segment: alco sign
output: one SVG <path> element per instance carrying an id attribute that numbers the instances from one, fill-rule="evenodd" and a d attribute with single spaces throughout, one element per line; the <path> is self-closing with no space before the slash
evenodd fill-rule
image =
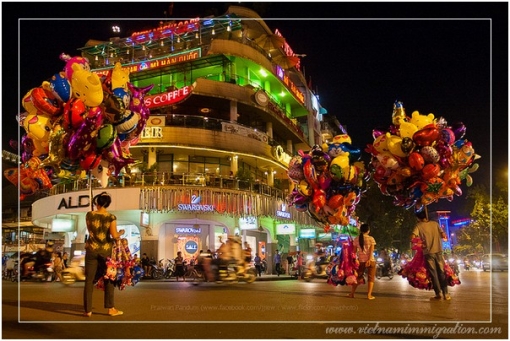
<path id="1" fill-rule="evenodd" d="M 295 234 L 295 224 L 277 224 L 276 227 L 276 234 L 280 235 Z"/>
<path id="2" fill-rule="evenodd" d="M 57 209 L 58 210 L 63 209 L 61 208 L 68 209 L 76 208 L 89 207 L 90 205 L 90 199 L 89 195 L 81 195 L 77 197 L 79 198 L 68 197 L 67 201 L 66 198 L 62 198 Z"/>

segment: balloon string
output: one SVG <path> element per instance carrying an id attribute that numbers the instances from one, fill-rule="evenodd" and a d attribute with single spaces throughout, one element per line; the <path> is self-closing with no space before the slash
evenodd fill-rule
<path id="1" fill-rule="evenodd" d="M 93 199 L 92 182 L 92 177 L 91 170 L 89 170 L 88 175 L 88 183 L 90 191 L 90 209 L 92 212 L 93 208 Z"/>

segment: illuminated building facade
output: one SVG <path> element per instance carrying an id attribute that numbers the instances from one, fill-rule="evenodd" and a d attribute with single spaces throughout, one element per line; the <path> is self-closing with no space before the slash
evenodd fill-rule
<path id="1" fill-rule="evenodd" d="M 164 23 L 148 31 L 134 33 L 128 38 L 115 37 L 106 42 L 90 40 L 81 50 L 82 56 L 88 58 L 93 72 L 103 77 L 119 62 L 129 73 L 130 83 L 139 88 L 155 85 L 144 99 L 151 114 L 137 144 L 129 147 L 127 153 L 140 162 L 112 176 L 96 171 L 92 180 L 54 186 L 49 196 L 33 203 L 33 224 L 65 235 L 65 244 L 73 250 L 83 250 L 86 234 L 84 218 L 90 207 L 90 186 L 94 195 L 104 190 L 111 194 L 113 200 L 109 209 L 118 217 L 118 225 L 126 230 L 133 251 L 145 253 L 158 259 L 175 257 L 177 251 L 182 251 L 186 258 L 196 257 L 200 249 L 218 249 L 220 236 L 239 234 L 259 255 L 271 257 L 275 248 L 285 245 L 287 251 L 307 248 L 312 242 L 299 240 L 301 229 L 322 229 L 310 216 L 287 205 L 285 198 L 293 187 L 286 175 L 289 160 L 300 150 L 309 150 L 311 146 L 325 142 L 324 136 L 334 136 L 339 132 L 333 127 L 323 124 L 325 109 L 321 107 L 318 98 L 308 87 L 300 67 L 300 60 L 278 30 L 272 31 L 256 13 L 243 7 L 231 6 L 225 14 L 219 17 Z"/>

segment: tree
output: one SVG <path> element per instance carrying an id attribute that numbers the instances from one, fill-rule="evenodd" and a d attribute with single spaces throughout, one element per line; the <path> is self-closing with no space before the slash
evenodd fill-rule
<path id="1" fill-rule="evenodd" d="M 507 245 L 508 239 L 508 204 L 505 198 L 502 194 L 508 193 L 506 186 L 496 186 L 492 195 L 492 200 L 484 185 L 477 185 L 470 189 L 467 196 L 472 205 L 471 218 L 472 222 L 467 226 L 459 230 L 458 237 L 459 247 L 474 252 L 489 253 L 491 244 L 494 246 L 494 252 L 500 252 L 507 250 L 502 248 L 503 245 Z"/>

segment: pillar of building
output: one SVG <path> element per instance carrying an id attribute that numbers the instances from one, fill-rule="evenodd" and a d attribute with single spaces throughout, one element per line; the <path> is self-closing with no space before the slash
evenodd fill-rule
<path id="1" fill-rule="evenodd" d="M 234 175 L 237 173 L 238 169 L 238 157 L 237 155 L 230 157 L 230 166 L 231 170 Z"/>
<path id="2" fill-rule="evenodd" d="M 273 168 L 270 168 L 268 172 L 267 181 L 269 186 L 274 186 L 274 172 Z"/>
<path id="3" fill-rule="evenodd" d="M 155 163 L 157 162 L 157 148 L 154 147 L 150 147 L 149 149 L 148 156 L 148 167 L 150 167 Z"/>
<path id="4" fill-rule="evenodd" d="M 315 135 L 314 124 L 315 120 L 313 115 L 309 113 L 307 122 L 308 128 L 308 143 L 310 146 L 314 146 L 316 144 L 315 141 Z"/>
<path id="5" fill-rule="evenodd" d="M 292 140 L 287 140 L 286 143 L 287 146 L 286 147 L 288 153 L 292 156 L 293 154 L 293 145 Z"/>
<path id="6" fill-rule="evenodd" d="M 268 137 L 272 139 L 273 137 L 273 127 L 272 122 L 268 121 L 267 123 L 266 121 L 266 133 L 268 136 Z"/>
<path id="7" fill-rule="evenodd" d="M 237 101 L 231 100 L 230 103 L 230 120 L 234 122 L 237 122 L 238 116 L 238 110 Z"/>

